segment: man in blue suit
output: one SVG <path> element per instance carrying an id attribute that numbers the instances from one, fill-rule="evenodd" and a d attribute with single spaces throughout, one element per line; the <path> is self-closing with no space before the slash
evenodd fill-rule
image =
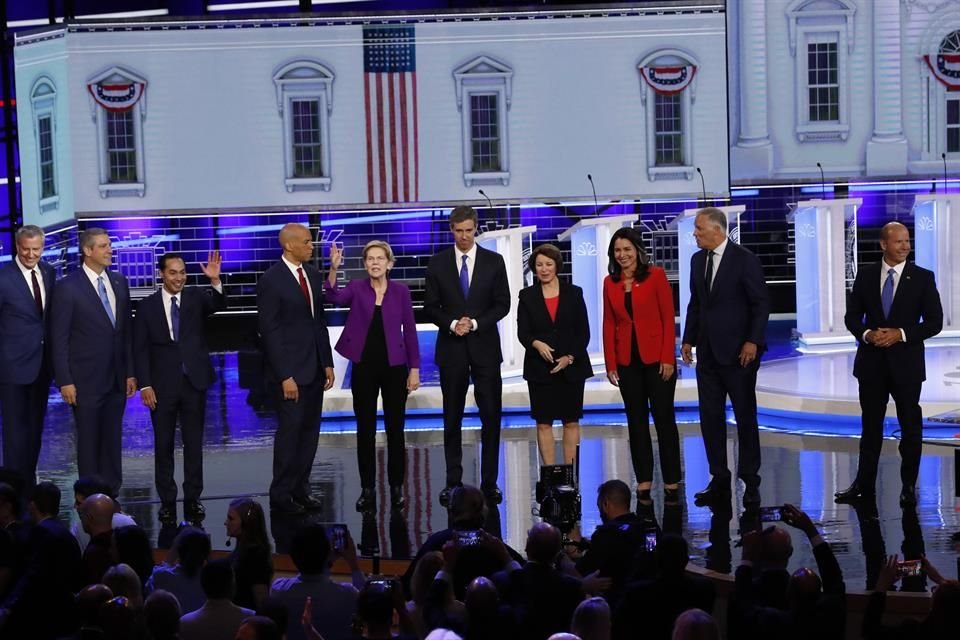
<path id="1" fill-rule="evenodd" d="M 701 429 L 712 479 L 707 488 L 694 495 L 699 503 L 716 503 L 730 496 L 730 475 L 726 452 L 726 399 L 729 395 L 737 424 L 739 451 L 737 476 L 745 482 L 744 505 L 759 506 L 760 465 L 761 461 L 757 417 L 756 382 L 761 356 L 765 349 L 765 334 L 769 313 L 769 296 L 760 261 L 752 252 L 728 240 L 726 215 L 720 210 L 711 207 L 700 210 L 696 216 L 694 237 L 700 250 L 691 259 L 690 301 L 687 310 L 680 356 L 687 365 L 692 364 L 692 348 L 696 346 L 698 359 L 696 371 Z"/>
<path id="2" fill-rule="evenodd" d="M 139 303 L 134 323 L 134 351 L 137 377 L 143 404 L 149 408 L 154 431 L 155 483 L 161 506 L 158 517 L 161 522 L 176 522 L 177 488 L 174 478 L 174 444 L 176 427 L 179 419 L 183 446 L 184 468 L 183 496 L 185 518 L 194 522 L 204 518 L 205 510 L 199 500 L 203 487 L 202 449 L 207 390 L 215 379 L 206 340 L 204 323 L 208 316 L 227 307 L 220 278 L 221 258 L 218 251 L 213 251 L 201 269 L 210 282 L 211 288 L 185 287 L 187 275 L 184 260 L 176 253 L 163 254 L 158 264 L 162 282 L 161 289 Z"/>
<path id="3" fill-rule="evenodd" d="M 889 399 L 893 397 L 901 433 L 899 448 L 902 460 L 900 505 L 908 509 L 916 506 L 916 486 L 921 458 L 923 417 L 919 401 L 925 374 L 925 341 L 942 331 L 943 311 L 933 272 L 906 262 L 912 248 L 907 227 L 898 222 L 889 222 L 882 228 L 880 242 L 883 253 L 881 263 L 860 266 L 847 303 L 845 324 L 858 343 L 853 372 L 859 383 L 859 396 L 862 413 L 862 429 L 857 476 L 850 487 L 835 494 L 837 502 L 847 502 L 863 498 L 873 500 L 883 437 L 883 425 Z"/>
<path id="4" fill-rule="evenodd" d="M 137 388 L 134 374 L 129 287 L 125 276 L 108 270 L 112 263 L 111 241 L 104 229 L 90 228 L 80 233 L 79 241 L 83 265 L 60 281 L 52 311 L 52 347 L 54 374 L 64 402 L 72 407 L 77 431 L 77 456 L 79 476 L 101 475 L 116 496 L 122 483 L 121 454 L 121 431 L 126 399 L 133 396 Z"/>
<path id="5" fill-rule="evenodd" d="M 321 508 L 320 500 L 310 494 L 309 481 L 318 441 L 323 392 L 332 388 L 334 381 L 333 358 L 323 311 L 322 274 L 309 262 L 314 254 L 311 232 L 302 224 L 288 223 L 281 230 L 278 238 L 283 251 L 282 258 L 259 278 L 257 289 L 258 324 L 266 363 L 267 385 L 276 391 L 278 406 L 278 425 L 274 443 L 273 478 L 270 489 L 270 505 L 275 512 L 299 514 Z"/>
<path id="6" fill-rule="evenodd" d="M 55 278 L 54 268 L 41 259 L 44 246 L 43 230 L 35 225 L 26 225 L 16 232 L 16 254 L 11 262 L 0 269 L 0 396 L 0 409 L 2 416 L 3 464 L 21 474 L 26 494 L 34 486 L 44 420 L 51 382 L 49 344 L 50 314 L 46 312 L 52 300 Z"/>

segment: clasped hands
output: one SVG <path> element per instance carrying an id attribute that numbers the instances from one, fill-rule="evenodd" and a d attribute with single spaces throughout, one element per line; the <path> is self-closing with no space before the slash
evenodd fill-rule
<path id="1" fill-rule="evenodd" d="M 889 347 L 897 343 L 902 341 L 903 337 L 900 329 L 896 328 L 880 328 L 868 331 L 865 336 L 865 341 L 876 347 L 883 348 Z"/>
<path id="2" fill-rule="evenodd" d="M 561 356 L 555 359 L 553 355 L 554 349 L 544 342 L 539 340 L 534 340 L 531 345 L 547 363 L 556 364 L 550 372 L 551 374 L 556 373 L 573 364 L 574 359 L 572 355 L 567 355 Z"/>
<path id="3" fill-rule="evenodd" d="M 459 319 L 454 327 L 453 332 L 458 336 L 463 336 L 472 331 L 473 329 L 473 322 L 471 318 L 464 316 Z"/>

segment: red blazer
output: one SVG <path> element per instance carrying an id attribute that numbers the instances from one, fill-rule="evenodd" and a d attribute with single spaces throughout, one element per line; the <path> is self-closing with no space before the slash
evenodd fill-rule
<path id="1" fill-rule="evenodd" d="M 631 350 L 631 331 L 635 330 L 641 360 L 647 364 L 659 363 L 672 364 L 676 362 L 675 352 L 676 334 L 672 292 L 663 269 L 655 266 L 649 266 L 649 276 L 642 282 L 634 282 L 632 292 L 633 322 L 625 311 L 623 282 L 614 282 L 609 275 L 604 279 L 603 288 L 604 311 L 603 318 L 603 340 L 606 371 L 616 371 L 617 365 L 626 366 L 630 364 Z"/>

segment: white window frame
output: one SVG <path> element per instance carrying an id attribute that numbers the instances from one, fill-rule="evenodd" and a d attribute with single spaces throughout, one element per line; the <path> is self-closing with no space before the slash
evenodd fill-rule
<path id="1" fill-rule="evenodd" d="M 41 76 L 35 82 L 31 90 L 31 99 L 35 140 L 39 210 L 41 214 L 58 209 L 60 198 L 59 177 L 58 173 L 59 166 L 57 138 L 56 107 L 56 88 L 51 79 L 45 76 Z M 41 118 L 50 118 L 50 128 L 53 178 L 53 195 L 43 198 L 43 182 L 40 131 L 40 122 Z"/>
<path id="2" fill-rule="evenodd" d="M 646 149 L 646 158 L 647 176 L 650 181 L 683 179 L 692 180 L 695 173 L 693 135 L 693 107 L 695 102 L 697 79 L 696 73 L 688 85 L 680 94 L 682 151 L 684 164 L 677 166 L 657 166 L 656 161 L 656 125 L 655 92 L 641 76 L 640 80 L 641 94 L 641 103 L 645 109 Z M 695 66 L 700 69 L 699 62 L 688 52 L 678 49 L 657 49 L 644 56 L 636 66 L 642 77 L 644 68 L 650 66 Z"/>
<path id="3" fill-rule="evenodd" d="M 306 190 L 330 191 L 332 185 L 331 168 L 331 150 L 330 125 L 329 121 L 333 105 L 333 82 L 336 76 L 328 67 L 316 61 L 302 59 L 285 64 L 273 74 L 278 111 L 282 121 L 283 135 L 284 183 L 287 192 Z M 318 102 L 320 123 L 321 167 L 321 177 L 295 177 L 295 168 L 293 144 L 293 113 L 292 104 L 293 100 L 312 100 Z"/>
<path id="4" fill-rule="evenodd" d="M 790 52 L 794 58 L 795 104 L 795 134 L 799 142 L 819 142 L 835 140 L 847 141 L 850 131 L 850 84 L 849 61 L 855 45 L 854 15 L 858 7 L 850 0 L 793 0 L 785 9 L 788 25 L 788 36 Z M 809 43 L 835 42 L 837 46 L 838 96 L 838 121 L 811 121 L 809 117 L 808 72 L 807 56 Z"/>
<path id="5" fill-rule="evenodd" d="M 107 141 L 106 109 L 97 104 L 92 96 L 88 96 L 92 117 L 97 129 L 98 164 L 99 174 L 99 191 L 101 198 L 129 196 L 143 197 L 145 193 L 145 176 L 143 122 L 146 116 L 146 96 L 145 92 L 131 109 L 133 122 L 137 181 L 129 183 L 112 183 L 109 179 L 110 174 Z M 112 67 L 88 80 L 87 85 L 105 82 L 119 84 L 124 83 L 139 83 L 146 84 L 146 79 L 126 69 L 119 67 Z"/>
<path id="6" fill-rule="evenodd" d="M 511 107 L 513 70 L 503 62 L 486 55 L 480 55 L 453 70 L 457 106 L 461 116 L 463 176 L 465 186 L 497 184 L 507 186 L 510 180 L 509 145 L 509 120 L 508 113 Z M 497 96 L 497 120 L 498 124 L 500 171 L 473 172 L 471 96 L 475 94 L 493 94 Z"/>

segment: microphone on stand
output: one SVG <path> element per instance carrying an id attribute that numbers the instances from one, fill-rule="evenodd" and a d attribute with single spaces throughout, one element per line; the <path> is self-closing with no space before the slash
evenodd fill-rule
<path id="1" fill-rule="evenodd" d="M 941 154 L 943 164 L 944 180 L 944 194 L 946 194 L 948 189 L 947 184 L 947 169 L 946 156 L 945 152 Z"/>
<path id="2" fill-rule="evenodd" d="M 492 211 L 493 207 L 492 202 L 491 200 L 483 190 L 484 189 L 478 189 L 478 193 L 484 197 L 487 201 L 488 202 L 488 206 Z"/>
<path id="3" fill-rule="evenodd" d="M 594 202 L 595 202 L 595 216 L 599 215 L 598 208 L 599 210 L 597 196 L 594 182 L 591 174 L 589 172 L 587 176 L 589 182 L 590 182 L 592 190 Z"/>
<path id="4" fill-rule="evenodd" d="M 817 162 L 816 165 L 819 168 L 821 176 L 821 185 L 822 199 L 826 200 L 825 180 L 823 168 L 820 162 Z"/>
<path id="5" fill-rule="evenodd" d="M 696 167 L 696 171 L 699 175 L 701 182 L 703 201 L 703 206 L 706 207 L 707 205 L 707 199 L 705 187 L 705 182 L 703 174 L 700 167 Z"/>

